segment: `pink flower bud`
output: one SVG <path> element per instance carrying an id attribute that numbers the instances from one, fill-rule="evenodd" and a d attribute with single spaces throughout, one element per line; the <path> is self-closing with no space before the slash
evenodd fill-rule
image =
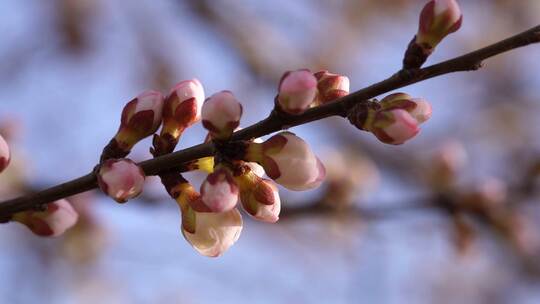
<path id="1" fill-rule="evenodd" d="M 7 143 L 1 135 L 0 136 L 0 172 L 1 172 L 9 165 L 10 159 L 10 151 L 9 147 Z"/>
<path id="2" fill-rule="evenodd" d="M 380 104 L 383 110 L 388 110 L 399 109 L 406 110 L 412 117 L 416 119 L 419 124 L 420 124 L 430 119 L 432 115 L 432 109 L 431 105 L 427 100 L 420 98 L 413 98 L 409 95 L 404 93 L 395 93 L 385 97 L 381 100 Z"/>
<path id="3" fill-rule="evenodd" d="M 348 77 L 336 74 L 330 73 L 325 70 L 315 73 L 314 75 L 318 81 L 317 87 L 318 91 L 316 101 L 319 104 L 324 104 L 335 100 L 349 94 L 350 86 L 350 82 Z"/>
<path id="4" fill-rule="evenodd" d="M 266 222 L 273 223 L 278 221 L 281 208 L 281 203 L 277 187 L 275 185 L 271 180 L 263 179 L 254 174 L 251 170 L 248 170 L 235 178 L 237 180 L 240 187 L 240 197 L 243 208 L 253 217 L 258 220 Z"/>
<path id="5" fill-rule="evenodd" d="M 318 187 L 324 179 L 326 172 L 322 163 L 311 150 L 307 143 L 292 133 L 288 132 L 283 132 L 273 136 L 262 144 L 254 143 L 250 143 L 247 150 L 246 157 L 247 161 L 255 161 L 262 165 L 267 175 L 281 185 L 291 190 L 301 191 Z"/>
<path id="6" fill-rule="evenodd" d="M 210 257 L 216 257 L 221 255 L 231 247 L 238 239 L 242 230 L 243 221 L 240 212 L 235 208 L 226 212 L 212 213 L 196 212 L 189 208 L 182 208 L 183 215 L 182 232 L 185 238 L 192 246 L 196 250 L 202 255 Z M 194 229 L 187 229 L 184 221 L 188 220 L 184 214 L 189 213 L 191 223 Z"/>
<path id="7" fill-rule="evenodd" d="M 184 130 L 193 124 L 199 121 L 201 117 L 201 110 L 205 97 L 203 86 L 197 79 L 193 79 L 180 82 L 174 86 L 166 99 L 165 99 L 163 111 L 163 128 L 160 135 L 168 134 L 177 139 Z"/>
<path id="8" fill-rule="evenodd" d="M 209 174 L 201 186 L 201 198 L 203 203 L 213 212 L 224 212 L 233 209 L 237 203 L 239 194 L 239 190 L 237 185 L 233 178 L 229 169 L 220 165 L 213 173 Z"/>
<path id="9" fill-rule="evenodd" d="M 419 132 L 418 121 L 406 111 L 402 109 L 394 109 L 390 110 L 377 111 L 371 126 L 367 128 L 381 141 L 388 144 L 399 145 L 412 138 Z"/>
<path id="10" fill-rule="evenodd" d="M 279 92 L 277 98 L 279 107 L 285 112 L 292 114 L 300 114 L 307 110 L 314 100 L 317 92 L 317 79 L 313 76 L 309 70 L 305 69 L 304 70 L 288 71 L 281 78 L 278 89 Z"/>
<path id="11" fill-rule="evenodd" d="M 130 199 L 139 195 L 142 191 L 145 178 L 145 175 L 142 169 L 130 159 L 110 159 L 103 162 L 100 167 L 97 176 L 99 186 L 103 192 L 118 202 L 123 203 Z"/>
<path id="12" fill-rule="evenodd" d="M 241 105 L 230 91 L 222 91 L 213 95 L 204 102 L 202 109 L 202 118 L 203 126 L 209 131 L 212 138 L 219 139 L 226 139 L 230 137 L 234 130 L 238 127 L 243 110 Z"/>
<path id="13" fill-rule="evenodd" d="M 121 124 L 115 138 L 119 145 L 121 147 L 125 150 L 129 150 L 139 141 L 155 132 L 159 128 L 162 119 L 163 97 L 161 93 L 156 91 L 146 91 L 128 103 L 123 109 L 121 119 Z"/>
<path id="14" fill-rule="evenodd" d="M 78 218 L 78 214 L 67 200 L 63 199 L 48 204 L 45 211 L 27 211 L 18 213 L 13 216 L 13 220 L 21 223 L 26 226 L 35 234 L 41 236 L 49 236 L 54 237 L 62 234 L 76 223 Z"/>
<path id="15" fill-rule="evenodd" d="M 415 42 L 422 47 L 428 49 L 433 49 L 447 35 L 456 31 L 460 28 L 462 21 L 462 16 L 460 8 L 456 0 L 430 0 L 424 7 L 420 15 L 419 27 Z"/>

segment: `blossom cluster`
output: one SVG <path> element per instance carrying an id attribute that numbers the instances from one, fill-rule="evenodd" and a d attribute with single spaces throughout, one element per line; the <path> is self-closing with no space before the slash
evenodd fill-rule
<path id="1" fill-rule="evenodd" d="M 159 172 L 159 176 L 168 193 L 177 203 L 181 212 L 181 231 L 185 238 L 197 251 L 206 256 L 219 256 L 236 242 L 242 229 L 241 209 L 258 221 L 273 223 L 278 221 L 281 207 L 277 184 L 292 191 L 302 191 L 320 187 L 326 175 L 325 166 L 303 139 L 293 133 L 286 131 L 275 134 L 264 141 L 254 138 L 247 140 L 235 140 L 232 135 L 239 127 L 244 108 L 231 91 L 220 91 L 205 99 L 204 87 L 198 79 L 178 82 L 167 95 L 151 90 L 145 91 L 127 103 L 122 111 L 118 130 L 103 150 L 99 163 L 94 170 L 100 190 L 119 203 L 124 203 L 140 194 L 143 190 L 146 175 L 142 167 L 127 157 L 134 146 L 146 137 L 153 136 L 150 151 L 154 157 L 160 157 L 173 152 L 185 130 L 198 122 L 209 132 L 205 141 L 212 144 L 213 155 L 185 163 Z M 414 98 L 404 93 L 394 93 L 379 101 L 366 101 L 359 103 L 349 111 L 348 119 L 360 129 L 370 132 L 381 142 L 396 145 L 404 143 L 419 133 L 419 126 L 431 117 L 432 109 L 430 103 L 420 98 Z M 279 82 L 273 113 L 285 119 L 301 115 L 311 108 L 324 106 L 348 95 L 350 90 L 350 82 L 348 77 L 324 70 L 312 73 L 308 68 L 285 72 Z M 431 49 L 446 35 L 459 27 L 457 17 L 461 20 L 459 9 L 453 0 L 431 0 L 422 12 L 419 32 L 414 41 L 415 45 Z M 45 210 L 28 212 L 14 216 L 14 220 L 22 222 L 39 235 L 57 235 L 74 223 L 77 215 L 65 200 L 49 204 Z M 198 189 L 182 176 L 185 171 L 201 170 L 209 173 Z M 7 144 L 0 137 L 0 171 L 8 165 L 10 156 Z"/>

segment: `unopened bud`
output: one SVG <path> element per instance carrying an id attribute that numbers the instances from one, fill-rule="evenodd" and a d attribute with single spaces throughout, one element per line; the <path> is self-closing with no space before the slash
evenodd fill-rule
<path id="1" fill-rule="evenodd" d="M 41 236 L 47 236 L 54 237 L 62 234 L 76 223 L 78 218 L 78 214 L 67 200 L 63 199 L 47 204 L 45 211 L 26 211 L 14 214 L 13 216 L 13 220 L 19 222 L 27 227 L 35 234 Z"/>
<path id="2" fill-rule="evenodd" d="M 430 0 L 424 7 L 420 15 L 419 26 L 418 32 L 408 45 L 403 61 L 403 69 L 411 69 L 421 67 L 442 39 L 449 34 L 456 31 L 460 28 L 462 21 L 462 15 L 457 1 L 453 0 Z"/>
<path id="3" fill-rule="evenodd" d="M 300 114 L 307 110 L 315 99 L 317 92 L 317 80 L 308 69 L 302 69 L 304 70 L 288 71 L 283 75 L 280 81 L 278 89 L 277 104 L 281 110 L 290 114 Z"/>
<path id="4" fill-rule="evenodd" d="M 238 127 L 243 110 L 241 105 L 230 91 L 222 91 L 213 95 L 204 102 L 202 109 L 202 122 L 204 127 L 209 131 L 212 138 L 217 139 L 228 139 L 232 134 L 234 130 Z"/>
<path id="5" fill-rule="evenodd" d="M 161 136 L 168 134 L 177 141 L 183 131 L 190 126 L 200 120 L 201 114 L 201 110 L 205 97 L 203 86 L 198 79 L 193 79 L 180 82 L 173 87 L 170 93 L 165 100 L 163 110 L 163 127 L 161 132 Z"/>
<path id="6" fill-rule="evenodd" d="M 97 176 L 99 186 L 103 192 L 119 203 L 123 203 L 130 199 L 139 195 L 142 191 L 145 178 L 145 175 L 142 169 L 130 159 L 110 159 L 103 162 L 100 167 Z"/>
<path id="7" fill-rule="evenodd" d="M 252 142 L 248 145 L 246 156 L 246 160 L 256 162 L 262 165 L 267 175 L 279 184 L 291 190 L 301 191 L 318 187 L 324 179 L 326 172 L 323 164 L 312 151 L 307 143 L 299 137 L 290 132 L 282 132 L 273 136 L 261 144 Z"/>
<path id="8" fill-rule="evenodd" d="M 460 28 L 462 21 L 462 16 L 460 8 L 456 0 L 430 0 L 424 7 L 420 15 L 419 26 L 418 32 L 416 38 L 416 43 L 424 48 L 431 49 L 435 48 L 438 43 L 447 35 L 456 31 Z"/>
<path id="9" fill-rule="evenodd" d="M 241 174 L 234 177 L 240 188 L 240 198 L 243 208 L 253 217 L 258 220 L 266 222 L 273 223 L 278 221 L 281 208 L 281 203 L 277 187 L 271 180 L 263 179 L 258 176 L 248 168 L 245 168 Z"/>
<path id="10" fill-rule="evenodd" d="M 316 104 L 324 104 L 345 96 L 349 94 L 350 86 L 350 82 L 348 77 L 336 74 L 330 73 L 325 70 L 318 72 L 314 74 L 318 82 L 317 87 L 318 91 L 316 100 Z"/>
<path id="11" fill-rule="evenodd" d="M 223 166 L 219 166 L 213 173 L 209 174 L 201 186 L 201 201 L 213 212 L 222 212 L 231 210 L 236 206 L 239 194 L 239 189 L 231 174 L 230 169 Z"/>
<path id="12" fill-rule="evenodd" d="M 127 104 L 122 111 L 121 124 L 119 129 L 115 137 L 119 147 L 123 150 L 128 152 L 138 142 L 148 136 L 152 135 L 159 128 L 162 119 L 163 97 L 161 93 L 156 91 L 146 91 L 138 96 Z"/>
<path id="13" fill-rule="evenodd" d="M 381 100 L 380 104 L 382 109 L 383 110 L 402 109 L 407 111 L 412 117 L 416 119 L 419 124 L 423 123 L 431 118 L 432 114 L 432 109 L 431 105 L 427 100 L 420 98 L 413 98 L 407 94 L 403 93 L 396 93 L 387 96 Z"/>
<path id="14" fill-rule="evenodd" d="M 417 120 L 405 110 L 401 109 L 389 110 L 377 111 L 371 125 L 367 127 L 380 141 L 389 144 L 398 145 L 402 144 L 406 141 L 411 139 L 419 133 L 420 129 L 419 129 Z"/>

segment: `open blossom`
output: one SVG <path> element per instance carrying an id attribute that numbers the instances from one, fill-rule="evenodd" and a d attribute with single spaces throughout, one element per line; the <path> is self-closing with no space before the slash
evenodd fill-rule
<path id="1" fill-rule="evenodd" d="M 10 151 L 9 147 L 7 143 L 1 135 L 0 136 L 0 172 L 1 172 L 9 165 L 10 159 Z"/>
<path id="2" fill-rule="evenodd" d="M 456 0 L 430 0 L 424 7 L 420 15 L 419 26 L 418 32 L 416 38 L 416 43 L 421 46 L 428 49 L 433 49 L 447 35 L 456 31 L 460 28 L 462 21 L 462 16 L 460 8 Z"/>
<path id="3" fill-rule="evenodd" d="M 277 222 L 279 218 L 279 214 L 281 210 L 281 203 L 277 187 L 271 180 L 261 178 L 248 168 L 244 169 L 242 173 L 235 177 L 240 188 L 240 199 L 243 207 L 246 212 L 258 220 L 271 223 Z"/>
<path id="4" fill-rule="evenodd" d="M 184 181 L 173 187 L 170 192 L 174 195 L 182 213 L 182 221 L 181 226 L 183 236 L 200 254 L 210 257 L 216 257 L 221 255 L 237 241 L 241 232 L 243 223 L 241 215 L 238 210 L 234 208 L 228 211 L 216 213 L 217 212 L 197 211 L 206 207 L 201 202 L 201 196 L 188 182 Z"/>
<path id="5" fill-rule="evenodd" d="M 14 214 L 13 216 L 13 220 L 21 223 L 26 226 L 35 234 L 41 236 L 49 236 L 54 237 L 62 234 L 76 223 L 78 218 L 78 214 L 67 200 L 63 199 L 48 204 L 45 211 L 26 211 Z"/>
<path id="6" fill-rule="evenodd" d="M 419 124 L 423 123 L 431 118 L 432 114 L 432 108 L 430 103 L 426 100 L 422 98 L 413 98 L 409 95 L 405 93 L 394 93 L 383 98 L 380 103 L 382 110 L 402 109 L 407 111 L 412 117 L 416 119 Z"/>
<path id="7" fill-rule="evenodd" d="M 222 91 L 213 95 L 204 102 L 202 109 L 202 122 L 204 127 L 209 131 L 212 138 L 217 139 L 226 139 L 230 137 L 234 130 L 238 127 L 243 110 L 241 105 L 230 91 Z"/>
<path id="8" fill-rule="evenodd" d="M 278 89 L 277 104 L 283 111 L 292 114 L 300 114 L 307 110 L 314 100 L 317 93 L 317 80 L 308 69 L 302 69 L 304 70 L 288 71 L 283 75 L 280 81 Z"/>
<path id="9" fill-rule="evenodd" d="M 318 72 L 314 74 L 318 82 L 317 87 L 318 91 L 316 101 L 317 104 L 322 104 L 333 101 L 349 94 L 350 86 L 350 82 L 348 77 L 337 74 L 330 73 L 325 70 Z"/>
<path id="10" fill-rule="evenodd" d="M 129 159 L 110 159 L 103 162 L 100 167 L 97 175 L 99 186 L 103 192 L 118 202 L 123 203 L 130 199 L 139 195 L 142 191 L 145 178 L 145 175 L 142 169 L 135 163 Z"/>
<path id="11" fill-rule="evenodd" d="M 139 141 L 155 132 L 159 127 L 162 120 L 163 96 L 160 92 L 154 91 L 146 91 L 141 94 L 131 101 L 127 103 L 122 112 L 120 127 L 115 137 L 117 143 L 123 150 L 128 151 Z"/>
<path id="12" fill-rule="evenodd" d="M 216 213 L 208 212 L 206 213 L 193 211 L 194 231 L 189 231 L 182 227 L 182 232 L 186 240 L 202 255 L 210 257 L 217 257 L 221 255 L 233 245 L 239 238 L 243 224 L 240 212 L 235 208 L 225 212 Z"/>
<path id="13" fill-rule="evenodd" d="M 177 83 L 171 90 L 164 102 L 163 113 L 163 127 L 161 133 L 162 136 L 168 134 L 173 138 L 178 139 L 181 133 L 187 128 L 201 119 L 201 111 L 205 96 L 204 90 L 202 85 L 198 79 L 192 79 Z"/>
<path id="14" fill-rule="evenodd" d="M 201 186 L 201 201 L 213 212 L 222 212 L 231 210 L 236 206 L 239 194 L 239 190 L 237 185 L 233 178 L 229 169 L 220 165 L 214 172 L 209 174 Z"/>
<path id="15" fill-rule="evenodd" d="M 281 132 L 261 144 L 253 142 L 249 144 L 246 155 L 246 160 L 257 162 L 262 165 L 267 175 L 279 184 L 291 190 L 301 191 L 318 187 L 324 179 L 326 172 L 323 164 L 316 156 L 305 141 L 290 132 Z"/>

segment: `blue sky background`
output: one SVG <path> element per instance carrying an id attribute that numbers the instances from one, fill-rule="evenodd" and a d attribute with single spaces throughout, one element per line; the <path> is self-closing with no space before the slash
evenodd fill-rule
<path id="1" fill-rule="evenodd" d="M 3 303 L 285 303 L 475 303 L 496 299 L 495 303 L 536 303 L 540 296 L 537 285 L 523 281 L 512 265 L 501 264 L 505 253 L 491 240 L 482 240 L 474 256 L 459 257 L 448 239 L 447 219 L 434 211 L 413 212 L 372 222 L 319 216 L 297 218 L 268 225 L 246 219 L 240 240 L 222 257 L 214 260 L 199 256 L 179 234 L 179 212 L 154 180 L 150 180 L 146 190 L 164 202 L 151 206 L 138 199 L 121 206 L 99 195 L 91 205 L 102 228 L 104 248 L 92 263 L 80 264 L 63 255 L 63 240 L 38 239 L 16 224 L 3 225 L 0 234 L 0 297 Z M 0 1 L 0 120 L 15 116 L 22 124 L 21 138 L 13 144 L 15 157 L 25 160 L 30 183 L 41 186 L 50 185 L 86 174 L 95 164 L 104 145 L 115 134 L 123 105 L 143 90 L 155 87 L 150 72 L 155 61 L 147 55 L 150 50 L 165 58 L 171 75 L 167 88 L 180 80 L 196 77 L 203 83 L 207 96 L 222 89 L 231 89 L 244 105 L 243 126 L 262 120 L 271 109 L 278 79 L 271 69 L 261 78 L 255 78 L 225 33 L 194 16 L 190 6 L 179 0 L 86 1 L 93 22 L 84 29 L 87 45 L 79 52 L 70 52 L 64 46 L 56 24 L 57 8 L 54 1 L 6 0 Z M 309 61 L 318 48 L 335 43 L 339 50 L 328 69 L 350 76 L 352 91 L 384 79 L 399 69 L 404 48 L 416 30 L 418 13 L 423 1 L 402 4 L 396 11 L 377 10 L 366 4 L 365 11 L 347 12 L 360 20 L 342 42 L 337 41 L 343 34 L 330 26 L 347 1 L 337 1 L 327 11 L 325 1 L 249 1 L 215 1 L 224 18 L 235 19 L 230 7 L 240 7 L 254 19 L 264 20 L 268 35 L 251 35 L 246 43 L 268 45 L 262 56 L 276 69 L 283 63 L 292 64 L 283 69 L 310 68 L 316 71 L 321 65 Z M 531 116 L 538 110 L 539 66 L 539 46 L 528 47 L 488 61 L 480 72 L 448 75 L 406 88 L 407 94 L 425 97 L 433 103 L 434 114 L 417 138 L 401 147 L 382 146 L 379 150 L 392 155 L 416 150 L 416 156 L 426 160 L 435 147 L 449 137 L 462 138 L 473 161 L 466 174 L 470 179 L 507 172 L 500 164 L 509 146 L 538 146 L 538 137 L 482 137 L 490 122 L 475 116 L 488 95 L 498 99 L 513 98 L 493 89 L 497 79 L 509 74 L 520 89 L 520 96 L 538 102 L 530 106 Z M 465 18 L 462 29 L 445 40 L 427 63 L 433 63 L 464 53 L 536 25 L 540 8 L 537 0 L 509 2 L 516 10 L 496 10 L 490 1 L 462 1 Z M 368 134 L 349 128 L 340 118 L 331 119 L 292 129 L 308 141 L 323 160 L 328 149 L 342 149 L 345 140 L 336 133 L 343 132 L 366 145 L 380 145 Z M 416 192 L 400 176 L 382 169 L 380 187 L 369 195 L 366 204 L 400 203 Z M 202 128 L 196 125 L 182 139 L 181 148 L 197 144 L 205 136 Z M 284 204 L 305 201 L 317 196 L 318 192 L 292 193 L 283 190 Z M 135 160 L 149 158 L 147 140 L 134 149 Z M 283 41 L 273 49 L 273 32 Z M 534 129 L 539 121 L 531 118 L 529 126 Z"/>

